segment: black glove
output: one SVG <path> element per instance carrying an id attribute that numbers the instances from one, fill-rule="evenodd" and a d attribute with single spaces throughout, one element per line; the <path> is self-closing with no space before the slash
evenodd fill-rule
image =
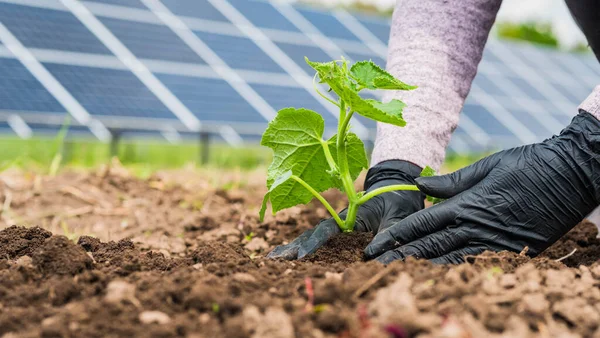
<path id="1" fill-rule="evenodd" d="M 499 251 L 506 250 L 518 252 L 528 246 L 528 255 L 534 257 L 543 251 L 571 229 L 596 207 L 600 204 L 600 121 L 587 112 L 581 112 L 561 134 L 543 142 L 502 151 L 449 175 L 416 179 L 418 187 L 425 193 L 436 197 L 449 199 L 404 219 L 377 235 L 365 250 L 367 256 L 386 264 L 392 261 L 410 256 L 429 259 L 437 263 L 461 263 L 466 255 L 475 255 L 487 250 Z"/>
<path id="2" fill-rule="evenodd" d="M 407 216 L 424 208 L 424 199 L 425 195 L 417 191 L 395 191 L 379 195 L 369 200 L 358 208 L 354 231 L 369 232 L 374 232 L 375 234 Z M 313 229 L 308 230 L 289 244 L 276 247 L 267 257 L 272 258 L 282 258 L 290 260 L 303 257 L 314 252 L 335 234 L 341 233 L 336 221 L 330 218 L 322 221 Z M 421 168 L 409 162 L 396 160 L 381 162 L 369 170 L 366 177 L 364 187 L 367 192 L 383 186 L 399 184 L 415 184 L 415 178 L 420 176 Z M 340 213 L 340 218 L 345 219 L 345 210 Z"/>

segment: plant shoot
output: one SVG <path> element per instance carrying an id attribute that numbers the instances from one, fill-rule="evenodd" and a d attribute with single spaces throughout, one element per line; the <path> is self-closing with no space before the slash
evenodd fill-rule
<path id="1" fill-rule="evenodd" d="M 307 63 L 316 70 L 314 81 L 319 78 L 320 83 L 326 84 L 337 96 L 337 101 L 332 100 L 320 92 L 315 82 L 315 90 L 325 99 L 339 108 L 337 133 L 328 139 L 324 139 L 325 122 L 322 116 L 312 110 L 301 108 L 285 108 L 279 111 L 277 115 L 269 124 L 262 137 L 261 144 L 272 149 L 274 154 L 273 161 L 268 169 L 267 180 L 268 191 L 264 198 L 260 214 L 262 221 L 269 201 L 274 212 L 300 204 L 307 204 L 314 198 L 319 200 L 335 220 L 342 231 L 351 232 L 354 227 L 358 207 L 373 197 L 386 192 L 397 190 L 419 190 L 415 185 L 392 185 L 379 188 L 367 193 L 356 191 L 354 182 L 362 170 L 369 167 L 364 145 L 360 138 L 350 131 L 350 121 L 354 114 L 359 114 L 370 119 L 402 127 L 407 124 L 401 116 L 405 103 L 397 99 L 386 103 L 375 100 L 362 98 L 359 94 L 362 90 L 412 90 L 416 88 L 397 79 L 371 61 L 360 61 L 349 67 L 346 59 L 323 63 L 311 61 L 305 58 Z M 344 220 L 320 194 L 331 188 L 338 188 L 348 196 L 348 207 Z"/>

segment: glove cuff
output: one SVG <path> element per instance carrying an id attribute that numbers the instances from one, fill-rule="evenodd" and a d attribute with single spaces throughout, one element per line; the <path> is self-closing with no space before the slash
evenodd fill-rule
<path id="1" fill-rule="evenodd" d="M 580 113 L 573 118 L 569 126 L 562 130 L 558 138 L 563 138 L 567 137 L 570 139 L 574 140 L 579 144 L 586 147 L 593 152 L 600 155 L 600 121 L 595 116 L 584 110 L 580 109 Z"/>
<path id="2" fill-rule="evenodd" d="M 386 180 L 393 180 L 400 184 L 415 184 L 415 178 L 419 177 L 422 170 L 422 168 L 410 162 L 399 160 L 389 160 L 381 162 L 369 169 L 365 179 L 364 188 L 365 191 L 369 189 L 379 182 Z"/>

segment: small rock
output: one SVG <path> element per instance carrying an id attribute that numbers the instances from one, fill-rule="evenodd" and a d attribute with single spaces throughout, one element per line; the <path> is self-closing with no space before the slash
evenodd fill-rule
<path id="1" fill-rule="evenodd" d="M 202 263 L 198 263 L 191 266 L 196 270 L 199 270 L 203 268 L 203 264 Z"/>
<path id="2" fill-rule="evenodd" d="M 200 315 L 199 318 L 200 323 L 205 324 L 207 324 L 210 320 L 210 315 L 208 313 L 204 313 Z"/>
<path id="3" fill-rule="evenodd" d="M 22 256 L 16 260 L 16 264 L 19 266 L 28 267 L 32 266 L 32 259 L 30 256 L 24 255 L 26 256 Z"/>
<path id="4" fill-rule="evenodd" d="M 41 325 L 43 327 L 47 327 L 52 326 L 59 322 L 59 320 L 58 316 L 51 316 L 53 317 L 48 317 L 42 320 Z"/>
<path id="5" fill-rule="evenodd" d="M 248 273 L 235 273 L 232 277 L 234 280 L 245 283 L 253 283 L 257 281 L 255 277 Z"/>
<path id="6" fill-rule="evenodd" d="M 139 303 L 135 297 L 135 293 L 136 289 L 134 285 L 126 282 L 116 280 L 118 281 L 112 281 L 108 284 L 106 292 L 105 301 L 112 304 L 116 304 L 120 303 L 124 301 L 128 301 L 132 303 L 137 306 Z"/>
<path id="7" fill-rule="evenodd" d="M 158 311 L 145 311 L 141 313 L 140 312 L 139 319 L 143 324 L 150 324 L 154 323 L 161 324 L 161 325 L 168 324 L 171 320 L 171 318 L 166 314 L 162 312 Z"/>
<path id="8" fill-rule="evenodd" d="M 276 338 L 294 338 L 294 329 L 291 318 L 283 309 L 275 307 L 268 307 L 263 315 L 256 306 L 250 305 L 243 310 L 242 315 L 244 322 L 245 329 L 251 333 L 252 331 L 251 338 L 271 337 Z"/>
<path id="9" fill-rule="evenodd" d="M 533 293 L 531 294 L 527 294 L 523 296 L 520 305 L 521 310 L 534 315 L 543 316 L 544 312 L 548 309 L 550 304 L 542 293 Z"/>
<path id="10" fill-rule="evenodd" d="M 267 242 L 262 238 L 258 237 L 254 237 L 250 242 L 248 242 L 245 246 L 246 249 L 252 251 L 259 251 L 266 250 L 269 246 Z"/>
<path id="11" fill-rule="evenodd" d="M 342 273 L 325 272 L 325 279 L 328 280 L 341 281 L 342 279 Z"/>

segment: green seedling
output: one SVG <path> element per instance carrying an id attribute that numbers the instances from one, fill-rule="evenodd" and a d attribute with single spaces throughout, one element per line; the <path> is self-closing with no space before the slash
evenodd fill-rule
<path id="1" fill-rule="evenodd" d="M 244 236 L 244 239 L 249 242 L 250 241 L 254 238 L 255 234 L 254 232 L 250 232 L 250 233 Z"/>
<path id="2" fill-rule="evenodd" d="M 419 190 L 415 185 L 393 185 L 379 188 L 367 193 L 356 191 L 354 182 L 362 170 L 369 167 L 364 145 L 360 138 L 350 131 L 350 121 L 355 113 L 376 121 L 403 127 L 407 124 L 401 115 L 406 104 L 399 100 L 395 100 L 385 103 L 376 100 L 363 98 L 359 93 L 363 90 L 412 90 L 416 88 L 399 80 L 369 60 L 358 62 L 350 67 L 345 59 L 323 63 L 310 61 L 306 57 L 306 61 L 316 72 L 314 80 L 315 90 L 329 102 L 339 108 L 339 119 L 336 134 L 324 140 L 325 122 L 321 115 L 311 110 L 302 108 L 285 108 L 279 111 L 276 117 L 271 121 L 262 138 L 261 144 L 272 149 L 274 154 L 273 161 L 268 169 L 267 182 L 268 191 L 264 198 L 260 214 L 262 221 L 269 201 L 274 212 L 300 204 L 307 204 L 314 198 L 318 199 L 333 217 L 342 231 L 347 232 L 353 231 L 358 207 L 379 194 L 397 190 Z M 331 188 L 338 188 L 348 196 L 348 206 L 344 220 L 319 193 Z M 337 95 L 337 101 L 332 100 L 319 91 L 316 81 L 317 77 Z M 433 169 L 427 168 L 423 174 L 433 175 Z"/>

